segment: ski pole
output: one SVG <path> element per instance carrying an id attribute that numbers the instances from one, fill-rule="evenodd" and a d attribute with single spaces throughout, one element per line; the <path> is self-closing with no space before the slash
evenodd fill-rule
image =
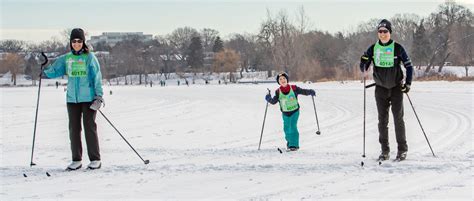
<path id="1" fill-rule="evenodd" d="M 365 150 L 365 142 L 366 134 L 365 136 L 366 126 L 366 78 L 365 73 L 366 71 L 364 69 L 363 74 L 364 74 L 363 77 L 364 90 L 363 107 L 363 153 L 362 157 L 364 158 L 366 157 Z M 361 166 L 365 165 L 364 164 L 363 160 L 361 163 Z"/>
<path id="2" fill-rule="evenodd" d="M 317 135 L 321 135 L 319 124 L 318 119 L 316 107 L 314 99 L 314 96 L 311 96 L 312 98 L 314 109 L 316 120 L 318 130 L 316 132 Z"/>
<path id="3" fill-rule="evenodd" d="M 266 117 L 268 106 L 269 102 L 268 104 L 268 101 L 267 101 L 265 110 L 263 122 L 262 126 L 260 139 L 259 143 L 258 150 L 260 150 L 262 140 L 264 128 Z M 267 88 L 268 92 L 269 95 L 271 93 L 270 90 L 270 89 Z"/>
<path id="4" fill-rule="evenodd" d="M 112 123 L 105 115 L 100 109 L 98 110 L 101 114 L 108 122 L 117 132 L 122 138 L 131 148 L 138 156 L 144 163 L 145 164 L 149 164 L 150 161 L 148 160 L 144 160 L 140 155 L 134 148 L 124 137 L 120 132 Z"/>
<path id="5" fill-rule="evenodd" d="M 363 153 L 362 157 L 365 158 L 365 141 L 366 119 L 366 89 L 369 88 L 376 86 L 376 83 L 371 83 L 373 84 L 366 85 L 366 79 L 364 75 L 364 106 L 364 110 L 363 131 Z M 361 166 L 365 165 L 364 164 L 363 160 L 361 163 Z M 381 164 L 380 161 L 379 164 Z"/>
<path id="6" fill-rule="evenodd" d="M 39 84 L 37 96 L 37 100 L 35 116 L 34 129 L 33 136 L 32 147 L 30 163 L 30 167 L 36 165 L 33 161 L 34 149 L 35 144 L 35 140 L 37 124 L 38 111 L 39 105 L 40 95 L 41 83 L 43 71 L 43 67 L 47 64 L 48 60 L 47 56 L 43 53 L 45 52 L 41 52 L 41 54 L 45 61 L 41 64 L 40 71 L 39 80 Z"/>
<path id="7" fill-rule="evenodd" d="M 426 134 L 423 128 L 419 118 L 417 114 L 410 98 L 408 94 L 409 93 L 405 93 L 409 101 L 412 108 L 417 119 L 421 129 L 427 142 L 432 153 L 434 157 L 436 157 L 431 146 Z"/>

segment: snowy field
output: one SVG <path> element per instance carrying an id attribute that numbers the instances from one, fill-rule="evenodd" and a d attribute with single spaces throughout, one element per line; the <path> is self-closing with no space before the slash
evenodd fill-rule
<path id="1" fill-rule="evenodd" d="M 310 84 L 297 84 L 302 87 L 315 89 L 317 93 L 316 101 L 320 126 L 322 134 L 318 135 L 311 97 L 300 96 L 301 111 L 299 125 L 301 149 L 297 152 L 279 154 L 277 147 L 285 147 L 281 113 L 276 105 L 269 106 L 261 150 L 257 150 L 265 107 L 264 97 L 267 87 L 274 90 L 277 84 L 251 85 L 201 85 L 160 87 L 156 84 L 153 88 L 141 86 L 104 86 L 106 106 L 102 110 L 140 154 L 151 162 L 146 166 L 99 113 L 97 119 L 103 167 L 94 171 L 83 169 L 71 172 L 64 171 L 70 159 L 65 91 L 48 86 L 42 89 L 34 159 L 37 166 L 29 168 L 37 89 L 36 87 L 0 88 L 0 126 L 1 175 L 0 200 L 138 200 L 142 199 L 193 200 L 349 200 L 473 200 L 473 123 L 474 109 L 473 82 L 414 82 L 410 96 L 414 104 L 437 158 L 433 157 L 408 101 L 405 96 L 405 118 L 409 150 L 407 160 L 402 162 L 387 161 L 380 165 L 376 162 L 380 149 L 378 141 L 377 120 L 373 88 L 368 90 L 367 103 L 367 125 L 366 158 L 362 158 L 363 91 L 361 82 L 351 82 L 344 84 L 330 82 Z M 392 119 L 390 119 L 391 158 L 396 156 L 396 145 Z M 88 165 L 88 154 L 84 153 L 83 165 Z M 361 168 L 360 162 L 365 161 L 365 166 Z M 45 172 L 49 172 L 52 177 L 46 177 Z"/>

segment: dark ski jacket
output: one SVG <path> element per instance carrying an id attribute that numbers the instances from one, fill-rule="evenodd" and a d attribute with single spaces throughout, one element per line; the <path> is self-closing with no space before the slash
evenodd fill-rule
<path id="1" fill-rule="evenodd" d="M 373 71 L 373 75 L 376 85 L 389 89 L 401 85 L 404 76 L 401 67 L 402 61 L 406 71 L 406 77 L 405 84 L 411 85 L 413 70 L 410 58 L 408 56 L 404 48 L 399 43 L 395 42 L 394 46 L 394 67 L 390 68 L 386 68 L 378 67 L 374 65 Z M 361 71 L 367 71 L 370 65 L 373 61 L 375 43 L 367 49 L 367 51 L 363 54 L 369 58 L 369 62 L 361 62 L 360 67 Z M 378 43 L 383 46 L 387 46 L 393 42 L 391 39 L 387 44 L 382 44 L 379 39 Z"/>

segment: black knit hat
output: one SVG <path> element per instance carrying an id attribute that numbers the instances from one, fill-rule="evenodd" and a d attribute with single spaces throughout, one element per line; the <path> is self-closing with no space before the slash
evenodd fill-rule
<path id="1" fill-rule="evenodd" d="M 74 50 L 72 46 L 71 40 L 72 41 L 74 39 L 81 39 L 83 41 L 83 45 L 82 50 L 83 52 L 88 53 L 89 51 L 89 49 L 85 42 L 85 36 L 84 31 L 80 28 L 75 28 L 71 31 L 70 38 L 70 46 L 71 50 Z"/>
<path id="2" fill-rule="evenodd" d="M 279 78 L 280 76 L 284 76 L 286 78 L 287 82 L 289 82 L 288 75 L 287 73 L 283 72 L 279 73 L 276 77 L 276 80 L 279 85 L 280 83 L 279 82 Z"/>
<path id="3" fill-rule="evenodd" d="M 84 31 L 80 28 L 75 28 L 71 31 L 70 40 L 76 39 L 80 39 L 84 41 L 85 41 L 85 36 Z"/>
<path id="4" fill-rule="evenodd" d="M 382 19 L 378 25 L 377 28 L 377 30 L 383 27 L 387 29 L 391 34 L 392 32 L 391 23 L 386 19 Z"/>

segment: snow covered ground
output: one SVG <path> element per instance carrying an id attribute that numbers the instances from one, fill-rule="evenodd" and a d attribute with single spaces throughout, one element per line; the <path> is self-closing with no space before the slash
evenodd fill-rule
<path id="1" fill-rule="evenodd" d="M 467 68 L 463 66 L 444 66 L 442 70 L 441 75 L 445 75 L 450 74 L 448 75 L 453 75 L 460 78 L 462 77 L 466 77 L 466 73 L 468 77 L 473 77 L 474 75 L 474 66 L 468 66 Z M 415 67 L 414 75 L 415 77 L 419 77 L 425 75 L 425 71 L 426 67 Z M 437 65 L 430 70 L 431 73 L 435 74 L 439 73 L 438 72 L 439 67 Z M 466 72 L 467 69 L 467 73 Z"/>
<path id="2" fill-rule="evenodd" d="M 167 86 L 178 85 L 178 80 L 181 85 L 185 85 L 185 81 L 188 80 L 189 84 L 193 83 L 200 85 L 204 85 L 206 80 L 211 84 L 218 84 L 220 79 L 222 85 L 224 81 L 229 82 L 229 73 L 190 73 L 182 73 L 178 74 L 174 73 L 170 73 L 166 79 L 164 74 L 148 74 L 147 83 L 152 81 L 154 85 L 159 85 L 159 81 L 165 80 Z M 238 80 L 240 82 L 253 82 L 257 81 L 260 82 L 269 81 L 273 82 L 275 79 L 272 77 L 268 78 L 267 71 L 261 71 L 257 72 L 242 72 L 242 78 L 239 72 L 232 73 Z M 31 76 L 22 74 L 17 74 L 17 86 L 32 86 L 33 84 Z M 42 79 L 42 85 L 47 86 L 55 86 L 56 81 L 63 85 L 67 85 L 67 75 L 62 78 L 48 79 Z M 9 71 L 5 74 L 0 74 L 0 86 L 14 86 L 12 81 L 12 74 Z M 111 85 L 125 85 L 125 77 L 119 77 L 108 80 L 110 81 L 103 80 L 104 84 Z M 128 75 L 126 79 L 127 79 L 129 85 L 139 85 L 139 75 Z M 142 85 L 146 84 L 144 75 L 142 78 Z M 130 84 L 130 80 L 132 80 L 132 84 Z M 35 84 L 39 84 L 37 80 Z"/>
<path id="3" fill-rule="evenodd" d="M 433 157 L 407 99 L 405 97 L 405 117 L 409 150 L 408 159 L 400 163 L 389 161 L 379 166 L 376 161 L 379 151 L 376 111 L 372 88 L 368 90 L 367 103 L 367 125 L 366 158 L 362 158 L 362 127 L 363 101 L 362 84 L 358 82 L 341 83 L 329 82 L 309 84 L 297 83 L 301 87 L 317 89 L 316 101 L 320 126 L 322 134 L 317 136 L 313 105 L 310 97 L 300 96 L 301 111 L 299 125 L 301 149 L 297 152 L 279 154 L 276 148 L 285 146 L 281 115 L 277 105 L 269 106 L 261 150 L 257 150 L 265 107 L 264 96 L 267 88 L 275 89 L 277 84 L 245 85 L 202 85 L 158 87 L 128 86 L 104 86 L 106 106 L 102 110 L 140 154 L 151 162 L 146 166 L 99 113 L 97 119 L 103 165 L 101 169 L 92 171 L 84 169 L 72 172 L 63 171 L 70 159 L 65 92 L 52 86 L 42 88 L 34 160 L 37 166 L 29 168 L 37 87 L 0 88 L 0 134 L 0 200 L 118 200 L 163 199 L 182 200 L 191 199 L 220 200 L 302 200 L 473 200 L 473 123 L 474 109 L 473 82 L 414 82 L 410 96 L 414 104 L 437 158 Z M 395 157 L 396 145 L 392 119 L 390 122 L 391 157 Z M 84 147 L 84 166 L 89 162 Z M 365 166 L 361 168 L 360 162 L 365 161 Z M 51 177 L 44 175 L 47 170 Z"/>

